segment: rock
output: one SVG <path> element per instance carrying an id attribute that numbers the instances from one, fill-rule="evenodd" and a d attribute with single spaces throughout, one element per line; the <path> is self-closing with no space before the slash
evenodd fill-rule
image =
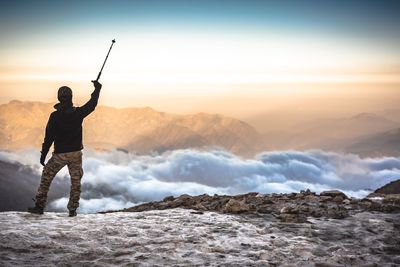
<path id="1" fill-rule="evenodd" d="M 221 211 L 224 207 L 226 203 L 227 203 L 229 199 L 227 198 L 218 198 L 216 199 L 211 201 L 203 202 L 202 205 L 209 210 L 217 211 Z"/>
<path id="2" fill-rule="evenodd" d="M 290 214 L 284 213 L 286 214 L 281 214 L 277 217 L 282 221 L 280 222 L 291 223 L 303 223 L 307 222 L 307 217 L 305 215 L 301 214 Z"/>
<path id="3" fill-rule="evenodd" d="M 369 207 L 368 207 L 370 211 L 381 211 L 382 209 L 382 205 L 379 203 L 374 201 L 370 203 Z"/>
<path id="4" fill-rule="evenodd" d="M 327 212 L 327 217 L 335 219 L 343 219 L 347 217 L 348 217 L 348 211 L 345 209 L 339 206 L 340 207 L 333 207 L 328 209 Z"/>
<path id="5" fill-rule="evenodd" d="M 322 217 L 323 214 L 322 214 L 321 210 L 317 209 L 313 209 L 312 211 L 311 209 L 310 215 L 317 218 Z"/>
<path id="6" fill-rule="evenodd" d="M 271 213 L 273 212 L 273 208 L 269 205 L 261 205 L 263 206 L 260 206 L 257 208 L 257 212 L 262 213 Z"/>
<path id="7" fill-rule="evenodd" d="M 193 204 L 193 197 L 189 196 L 191 195 L 184 194 L 175 199 L 174 200 L 171 204 L 171 206 L 175 208 L 178 207 L 187 207 Z"/>
<path id="8" fill-rule="evenodd" d="M 400 256 L 397 256 L 393 258 L 393 262 L 397 264 L 400 264 Z"/>
<path id="9" fill-rule="evenodd" d="M 388 203 L 398 205 L 400 205 L 400 194 L 389 194 L 385 196 L 383 200 L 383 203 Z"/>
<path id="10" fill-rule="evenodd" d="M 329 196 L 333 198 L 337 197 L 338 196 L 344 197 L 342 198 L 344 199 L 348 199 L 348 197 L 342 192 L 338 190 L 330 190 L 328 191 L 324 191 L 320 193 L 320 196 Z"/>
<path id="11" fill-rule="evenodd" d="M 197 214 L 200 215 L 205 214 L 201 211 L 193 211 L 189 213 L 193 214 Z"/>
<path id="12" fill-rule="evenodd" d="M 333 201 L 336 202 L 338 204 L 342 204 L 342 203 L 344 199 L 342 196 L 339 195 L 335 197 L 334 196 Z"/>
<path id="13" fill-rule="evenodd" d="M 321 196 L 320 199 L 321 202 L 325 202 L 332 201 L 333 198 L 330 196 Z"/>
<path id="14" fill-rule="evenodd" d="M 309 189 L 305 189 L 307 190 L 302 190 L 301 189 L 300 194 L 306 195 L 304 196 L 311 195 L 315 195 L 315 192 L 313 192 Z"/>
<path id="15" fill-rule="evenodd" d="M 233 200 L 235 199 L 230 199 L 226 204 L 222 211 L 226 213 L 232 213 L 236 214 L 250 211 L 250 206 L 243 201 Z"/>
<path id="16" fill-rule="evenodd" d="M 308 213 L 310 210 L 309 206 L 303 205 L 301 205 L 300 208 L 300 212 L 304 213 Z"/>
<path id="17" fill-rule="evenodd" d="M 359 200 L 354 198 L 351 198 L 350 200 L 350 204 L 353 204 L 354 205 L 358 204 Z"/>
<path id="18" fill-rule="evenodd" d="M 298 214 L 299 212 L 299 210 L 297 206 L 291 205 L 292 206 L 287 206 L 283 207 L 280 211 L 281 214 Z"/>
<path id="19" fill-rule="evenodd" d="M 165 197 L 162 201 L 146 203 L 123 210 L 137 212 L 151 210 L 160 210 L 176 208 L 180 208 L 191 209 L 203 212 L 206 211 L 211 211 L 236 214 L 243 213 L 271 214 L 281 219 L 282 222 L 304 222 L 307 216 L 341 219 L 359 212 L 368 211 L 374 211 L 388 213 L 400 211 L 400 194 L 389 194 L 379 198 L 367 198 L 361 199 L 349 198 L 343 193 L 337 190 L 325 191 L 318 195 L 308 190 L 304 190 L 299 193 L 281 194 L 270 194 L 250 193 L 232 196 L 226 195 L 216 195 L 212 196 L 205 194 L 197 196 L 192 196 L 185 194 L 175 198 L 172 196 Z"/>
<path id="20" fill-rule="evenodd" d="M 351 201 L 349 199 L 345 199 L 341 202 L 343 202 L 343 204 L 347 205 L 351 204 Z"/>
<path id="21" fill-rule="evenodd" d="M 264 198 L 262 202 L 264 204 L 275 204 L 275 202 L 269 198 Z"/>
<path id="22" fill-rule="evenodd" d="M 163 201 L 164 202 L 169 202 L 174 200 L 175 199 L 174 196 L 168 196 L 164 198 Z"/>
<path id="23" fill-rule="evenodd" d="M 196 210 L 205 211 L 207 211 L 207 208 L 203 205 L 200 203 L 199 203 L 194 206 Z"/>
<path id="24" fill-rule="evenodd" d="M 193 197 L 187 194 L 182 194 L 182 195 L 178 197 L 178 199 L 182 199 L 182 200 L 186 199 L 190 199 Z"/>
<path id="25" fill-rule="evenodd" d="M 309 202 L 318 202 L 319 200 L 319 196 L 318 198 L 315 194 L 314 196 L 315 192 L 314 194 L 305 196 L 305 197 L 304 199 Z"/>

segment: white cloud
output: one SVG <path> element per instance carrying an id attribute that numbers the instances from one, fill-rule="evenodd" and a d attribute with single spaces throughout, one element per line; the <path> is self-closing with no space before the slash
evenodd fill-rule
<path id="1" fill-rule="evenodd" d="M 400 158 L 390 157 L 362 159 L 356 155 L 334 153 L 316 150 L 302 152 L 296 151 L 272 151 L 259 154 L 253 159 L 244 159 L 225 151 L 218 150 L 202 151 L 188 149 L 169 152 L 159 155 L 141 155 L 127 154 L 120 151 L 102 152 L 84 151 L 84 176 L 82 180 L 82 195 L 80 212 L 92 212 L 103 210 L 124 208 L 139 203 L 148 201 L 159 200 L 168 195 L 177 196 L 184 193 L 195 195 L 204 193 L 213 194 L 236 194 L 256 191 L 261 193 L 282 192 L 296 192 L 307 188 L 317 192 L 330 189 L 339 189 L 351 196 L 362 197 L 377 188 L 393 180 L 400 179 Z M 33 160 L 34 156 L 39 156 L 36 152 L 28 151 L 15 154 L 0 151 L 0 159 L 9 159 L 18 161 L 24 164 L 36 164 Z M 68 200 L 63 198 L 51 203 L 51 207 L 57 210 L 64 209 Z M 68 173 L 64 168 L 59 176 L 65 177 Z"/>

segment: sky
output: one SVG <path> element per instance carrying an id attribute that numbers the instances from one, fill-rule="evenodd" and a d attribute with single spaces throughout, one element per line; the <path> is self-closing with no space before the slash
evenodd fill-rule
<path id="1" fill-rule="evenodd" d="M 400 30 L 399 1 L 211 1 L 147 1 L 16 1 L 2 2 L 0 8 L 0 104 L 14 99 L 34 101 L 55 102 L 58 86 L 67 85 L 74 89 L 75 104 L 82 104 L 90 95 L 92 88 L 90 81 L 95 79 L 113 38 L 117 39 L 100 80 L 104 84 L 100 104 L 119 107 L 135 107 L 150 106 L 158 110 L 177 113 L 206 112 L 219 113 L 244 118 L 265 112 L 289 110 L 293 112 L 306 111 L 310 114 L 331 114 L 352 113 L 397 107 L 400 100 Z"/>

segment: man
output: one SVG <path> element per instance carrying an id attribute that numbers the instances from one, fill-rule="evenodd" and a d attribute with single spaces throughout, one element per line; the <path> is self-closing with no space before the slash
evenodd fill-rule
<path id="1" fill-rule="evenodd" d="M 95 88 L 89 101 L 81 107 L 74 107 L 72 101 L 72 91 L 69 87 L 65 86 L 60 87 L 58 91 L 58 98 L 59 102 L 53 107 L 57 110 L 50 115 L 46 128 L 44 141 L 41 153 L 40 163 L 44 166 L 39 187 L 36 196 L 36 200 L 35 207 L 28 208 L 29 213 L 42 214 L 46 205 L 49 188 L 54 177 L 67 164 L 71 179 L 71 187 L 70 196 L 68 204 L 69 216 L 73 217 L 77 215 L 76 211 L 79 205 L 80 194 L 81 190 L 81 179 L 83 175 L 82 162 L 82 151 L 83 147 L 82 140 L 82 125 L 84 118 L 88 116 L 94 110 L 97 105 L 100 92 L 102 85 L 97 81 L 92 81 Z M 54 151 L 52 156 L 49 161 L 45 164 L 46 155 L 54 141 Z"/>

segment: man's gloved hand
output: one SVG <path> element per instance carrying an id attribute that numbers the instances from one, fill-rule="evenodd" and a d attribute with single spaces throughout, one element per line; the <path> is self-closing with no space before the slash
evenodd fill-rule
<path id="1" fill-rule="evenodd" d="M 102 84 L 97 81 L 98 80 L 93 80 L 92 82 L 96 90 L 97 89 L 101 89 L 102 88 Z"/>
<path id="2" fill-rule="evenodd" d="M 42 153 L 41 152 L 40 162 L 44 167 L 45 165 L 46 154 Z"/>

